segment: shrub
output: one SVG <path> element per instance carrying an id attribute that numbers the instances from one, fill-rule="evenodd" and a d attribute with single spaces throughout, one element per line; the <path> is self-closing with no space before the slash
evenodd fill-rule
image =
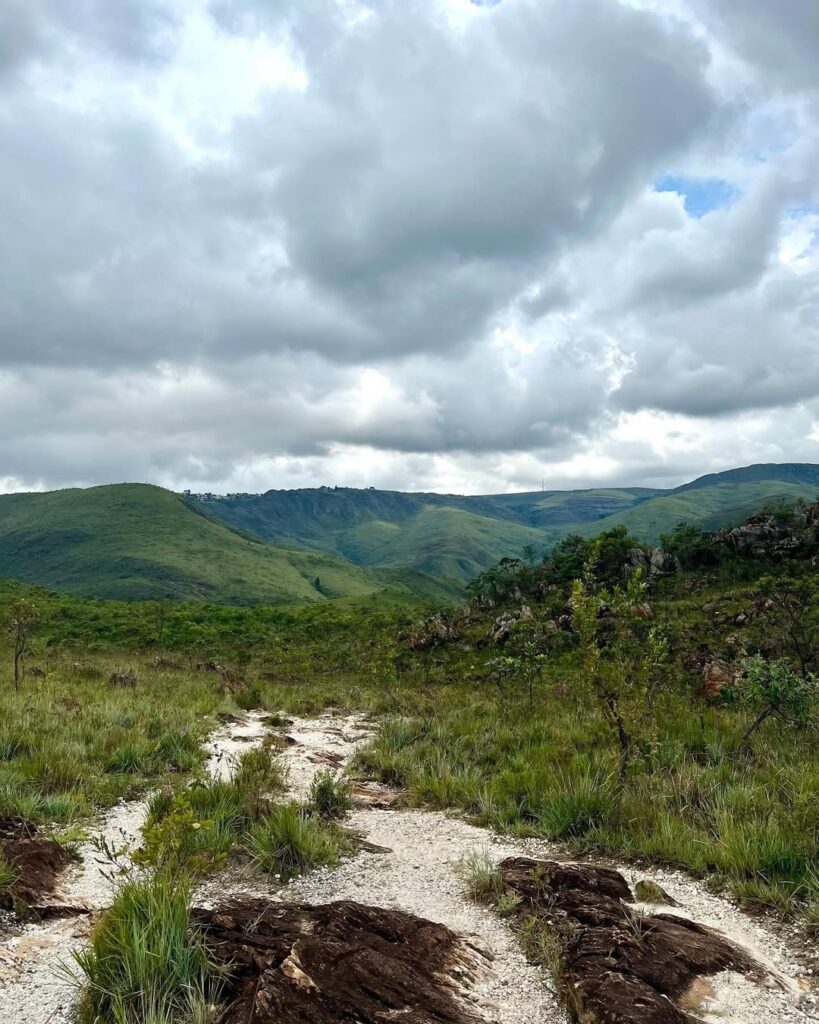
<path id="1" fill-rule="evenodd" d="M 142 829 L 144 844 L 133 856 L 134 863 L 154 866 L 161 869 L 176 870 L 183 869 L 193 876 L 206 874 L 223 867 L 232 839 L 232 830 L 228 831 L 217 829 L 213 820 L 201 819 L 191 807 L 185 793 L 176 796 L 162 817 L 151 818 Z"/>
<path id="2" fill-rule="evenodd" d="M 238 810 L 250 822 L 255 821 L 267 811 L 271 796 L 284 790 L 286 781 L 286 774 L 281 762 L 270 747 L 262 746 L 248 749 L 242 754 L 230 783 L 236 792 Z"/>

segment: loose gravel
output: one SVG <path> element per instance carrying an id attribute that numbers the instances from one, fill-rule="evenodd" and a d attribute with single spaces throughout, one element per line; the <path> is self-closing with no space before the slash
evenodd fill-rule
<path id="1" fill-rule="evenodd" d="M 83 946 L 90 930 L 94 915 L 85 914 L 77 917 L 21 926 L 10 925 L 5 933 L 0 932 L 0 1024 L 71 1024 L 77 989 L 73 974 L 72 951 Z M 79 851 L 80 862 L 71 870 L 53 901 L 100 911 L 111 903 L 119 865 L 128 863 L 127 851 L 138 843 L 147 812 L 147 800 L 122 802 L 110 810 Z M 209 752 L 206 769 L 213 778 L 229 778 L 240 752 L 261 741 L 265 733 L 263 712 L 253 712 L 239 720 L 226 723 L 213 733 L 206 747 Z M 120 854 L 113 863 L 104 850 Z"/>

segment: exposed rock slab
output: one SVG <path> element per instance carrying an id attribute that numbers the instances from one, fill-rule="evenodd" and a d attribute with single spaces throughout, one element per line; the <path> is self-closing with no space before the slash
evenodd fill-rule
<path id="1" fill-rule="evenodd" d="M 381 1024 L 394 1018 L 408 1024 L 477 1024 L 484 1021 L 459 999 L 457 979 L 478 970 L 480 957 L 445 926 L 399 911 L 373 907 L 350 901 L 318 905 L 273 902 L 260 897 L 246 896 L 229 900 L 214 908 L 193 910 L 193 917 L 216 959 L 230 968 L 229 1004 L 222 1019 L 250 1024 L 343 1024 Z"/>
<path id="2" fill-rule="evenodd" d="M 551 928 L 558 939 L 562 986 L 570 1009 L 580 1024 L 692 1024 L 696 1020 L 677 1003 L 696 979 L 726 970 L 765 973 L 747 952 L 712 930 L 678 916 L 667 914 L 644 916 L 628 905 L 633 900 L 624 876 L 612 869 L 583 864 L 570 864 L 511 857 L 499 865 L 505 887 L 520 896 L 518 911 L 522 917 L 536 917 Z"/>
<path id="3" fill-rule="evenodd" d="M 60 877 L 72 861 L 70 856 L 61 845 L 52 839 L 39 835 L 37 825 L 22 818 L 0 818 L 0 852 L 18 876 L 7 891 L 0 893 L 0 906 L 26 906 L 38 903 L 42 897 L 53 893 Z"/>

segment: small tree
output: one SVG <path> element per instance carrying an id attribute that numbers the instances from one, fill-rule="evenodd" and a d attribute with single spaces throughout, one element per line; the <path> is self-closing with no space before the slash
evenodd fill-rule
<path id="1" fill-rule="evenodd" d="M 510 656 L 504 656 L 490 660 L 486 666 L 490 678 L 498 688 L 501 697 L 505 697 L 503 685 L 506 680 L 521 680 L 526 688 L 529 707 L 533 707 L 534 693 L 534 684 L 542 678 L 547 657 L 539 651 L 537 643 L 533 641 L 524 641 L 518 654 Z"/>
<path id="2" fill-rule="evenodd" d="M 13 647 L 13 665 L 15 690 L 19 690 L 22 661 L 29 650 L 29 641 L 35 631 L 38 620 L 37 610 L 31 602 L 25 599 L 17 599 L 11 603 L 9 615 L 9 630 L 11 634 Z"/>
<path id="3" fill-rule="evenodd" d="M 572 587 L 573 626 L 578 636 L 581 664 L 581 677 L 594 696 L 606 722 L 616 739 L 620 754 L 620 777 L 625 777 L 641 725 L 652 716 L 652 697 L 667 659 L 667 647 L 664 637 L 653 627 L 642 636 L 640 610 L 645 608 L 645 585 L 639 570 L 633 574 L 625 587 L 616 586 L 609 590 L 598 588 L 593 565 L 590 561 L 586 567 L 583 579 L 575 581 Z"/>
<path id="4" fill-rule="evenodd" d="M 165 630 L 172 608 L 171 602 L 167 599 L 161 599 L 156 602 L 154 607 L 156 631 L 156 646 L 161 649 L 163 644 Z"/>
<path id="5" fill-rule="evenodd" d="M 770 601 L 769 621 L 779 635 L 780 647 L 790 653 L 798 664 L 801 675 L 805 677 L 816 663 L 819 644 L 819 619 L 816 606 L 816 588 L 808 579 L 791 580 L 767 577 L 760 581 L 760 593 Z"/>
<path id="6" fill-rule="evenodd" d="M 784 659 L 768 661 L 756 654 L 744 661 L 741 685 L 738 692 L 730 691 L 729 695 L 755 712 L 754 718 L 744 733 L 742 740 L 743 749 L 749 749 L 752 736 L 769 718 L 775 718 L 792 727 L 803 727 L 807 725 L 819 699 L 819 680 L 812 675 L 802 676 L 796 673 Z"/>

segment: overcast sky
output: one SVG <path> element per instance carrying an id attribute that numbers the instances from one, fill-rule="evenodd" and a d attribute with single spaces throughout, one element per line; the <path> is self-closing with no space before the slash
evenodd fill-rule
<path id="1" fill-rule="evenodd" d="M 1 0 L 0 22 L 0 491 L 141 479 L 176 488 L 227 491 L 334 484 L 478 492 L 623 483 L 670 486 L 706 472 L 754 462 L 819 460 L 819 2 L 797 0 L 267 0 Z"/>

